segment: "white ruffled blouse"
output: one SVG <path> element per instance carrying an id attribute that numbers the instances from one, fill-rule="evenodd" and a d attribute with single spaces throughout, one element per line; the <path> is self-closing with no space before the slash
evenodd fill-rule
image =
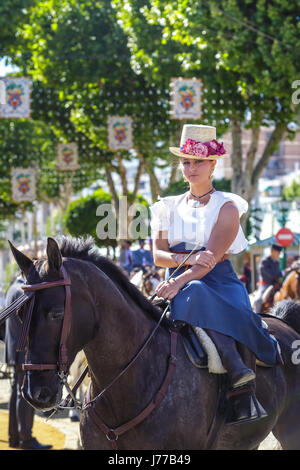
<path id="1" fill-rule="evenodd" d="M 151 213 L 151 226 L 152 232 L 159 231 L 168 231 L 168 238 L 169 246 L 172 247 L 180 243 L 184 242 L 187 250 L 191 250 L 196 244 L 205 247 L 209 239 L 213 228 L 218 218 L 219 212 L 221 208 L 226 202 L 231 201 L 235 204 L 239 211 L 240 218 L 248 209 L 248 202 L 241 197 L 232 193 L 226 192 L 216 191 L 211 194 L 209 202 L 205 206 L 196 208 L 189 206 L 186 199 L 188 192 L 178 196 L 170 196 L 161 199 L 150 207 Z M 231 254 L 237 254 L 244 250 L 248 244 L 242 229 L 240 225 L 237 236 L 229 248 L 226 253 Z"/>

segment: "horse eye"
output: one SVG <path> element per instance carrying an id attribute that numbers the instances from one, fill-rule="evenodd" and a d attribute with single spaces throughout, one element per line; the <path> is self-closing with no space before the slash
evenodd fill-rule
<path id="1" fill-rule="evenodd" d="M 64 312 L 63 310 L 51 310 L 49 313 L 49 317 L 54 320 L 59 319 L 63 318 Z"/>

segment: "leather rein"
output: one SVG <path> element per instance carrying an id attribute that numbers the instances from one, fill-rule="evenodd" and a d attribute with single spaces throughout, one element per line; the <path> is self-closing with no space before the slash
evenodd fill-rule
<path id="1" fill-rule="evenodd" d="M 169 307 L 169 304 L 163 312 L 159 320 L 152 331 L 132 359 L 112 381 L 98 395 L 91 399 L 91 383 L 88 391 L 85 404 L 81 405 L 75 397 L 76 391 L 82 382 L 88 371 L 88 365 L 85 369 L 72 389 L 68 386 L 67 378 L 70 364 L 68 359 L 67 342 L 71 324 L 71 281 L 63 265 L 61 268 L 63 279 L 29 285 L 25 283 L 22 287 L 24 294 L 17 299 L 5 309 L 1 311 L 0 318 L 0 325 L 12 314 L 24 306 L 24 315 L 21 333 L 19 338 L 17 350 L 19 351 L 28 350 L 28 339 L 29 331 L 35 299 L 35 292 L 41 290 L 59 286 L 64 286 L 66 291 L 64 313 L 62 330 L 60 340 L 58 361 L 54 364 L 40 364 L 24 363 L 21 367 L 26 371 L 35 371 L 56 370 L 62 383 L 67 389 L 68 395 L 61 404 L 54 408 L 51 416 L 60 409 L 71 408 L 68 404 L 73 401 L 75 407 L 81 412 L 87 411 L 94 422 L 105 434 L 114 449 L 117 449 L 117 442 L 118 436 L 134 427 L 141 422 L 160 404 L 166 393 L 174 372 L 176 365 L 176 352 L 178 331 L 174 330 L 170 330 L 170 352 L 168 366 L 164 379 L 159 389 L 149 404 L 135 417 L 126 423 L 114 428 L 107 426 L 102 420 L 95 409 L 95 404 L 102 398 L 104 394 L 129 368 L 136 361 L 148 344 L 158 329 Z"/>

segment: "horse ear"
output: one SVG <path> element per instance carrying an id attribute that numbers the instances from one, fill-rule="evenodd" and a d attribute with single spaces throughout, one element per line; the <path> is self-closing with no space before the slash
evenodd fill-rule
<path id="1" fill-rule="evenodd" d="M 33 265 L 33 264 L 32 260 L 20 251 L 8 240 L 9 245 L 13 255 L 20 269 L 25 275 L 27 277 L 28 274 L 30 269 Z"/>
<path id="2" fill-rule="evenodd" d="M 60 250 L 58 245 L 55 239 L 49 237 L 47 241 L 47 254 L 49 269 L 59 271 L 62 265 L 62 258 Z"/>

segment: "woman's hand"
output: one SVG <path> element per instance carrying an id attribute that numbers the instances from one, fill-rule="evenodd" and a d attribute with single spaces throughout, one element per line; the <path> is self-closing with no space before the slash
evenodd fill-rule
<path id="1" fill-rule="evenodd" d="M 157 297 L 160 297 L 166 299 L 170 299 L 174 298 L 182 287 L 183 287 L 181 283 L 175 278 L 173 278 L 168 281 L 162 281 L 157 287 L 155 291 L 157 295 Z"/>
<path id="2" fill-rule="evenodd" d="M 200 265 L 204 267 L 209 269 L 213 269 L 215 267 L 216 263 L 215 257 L 214 257 L 213 253 L 209 250 L 205 250 L 197 253 L 193 255 L 189 258 L 188 263 L 191 265 Z"/>

